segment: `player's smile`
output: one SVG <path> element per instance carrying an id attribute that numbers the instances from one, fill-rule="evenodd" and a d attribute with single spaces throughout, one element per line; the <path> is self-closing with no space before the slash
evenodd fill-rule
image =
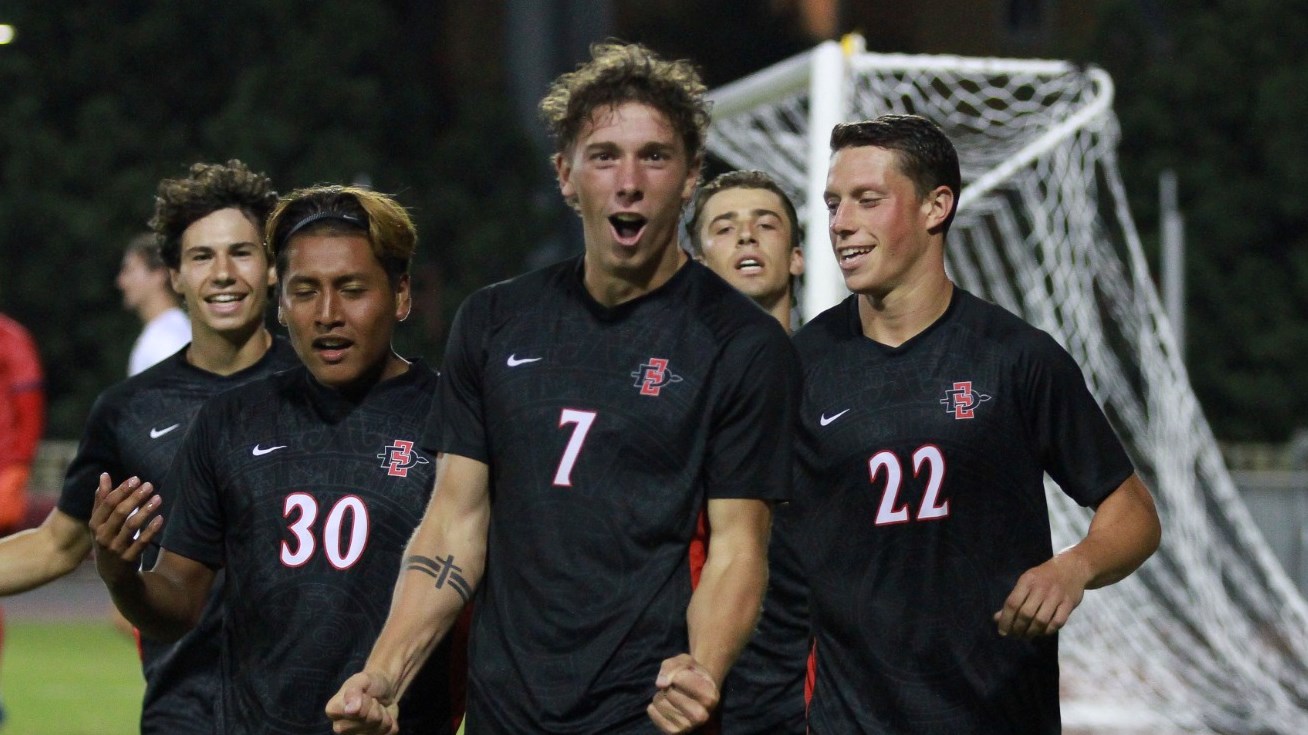
<path id="1" fill-rule="evenodd" d="M 273 276 L 262 246 L 259 228 L 239 209 L 229 208 L 216 211 L 192 223 L 182 234 L 179 268 L 169 271 L 173 288 L 182 295 L 188 312 L 192 315 L 193 328 L 218 333 L 247 332 L 261 325 L 266 302 L 266 287 L 272 284 Z"/>
<path id="2" fill-rule="evenodd" d="M 833 252 L 847 287 L 856 293 L 880 297 L 899 286 L 917 282 L 931 271 L 932 260 L 927 257 L 930 219 L 933 215 L 932 199 L 919 195 L 913 182 L 902 170 L 898 152 L 873 146 L 855 146 L 841 149 L 832 155 L 824 198 L 829 212 L 829 233 Z"/>
<path id="3" fill-rule="evenodd" d="M 248 293 L 223 292 L 203 297 L 204 301 L 208 306 L 208 311 L 216 315 L 225 316 L 239 313 L 243 302 L 247 298 Z"/>
<path id="4" fill-rule="evenodd" d="M 843 271 L 856 271 L 862 263 L 865 256 L 871 253 L 876 248 L 873 246 L 851 246 L 847 247 L 840 247 L 836 249 L 839 266 Z"/>

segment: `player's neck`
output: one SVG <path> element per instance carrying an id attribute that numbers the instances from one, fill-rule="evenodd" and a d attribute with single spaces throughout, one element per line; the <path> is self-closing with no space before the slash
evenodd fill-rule
<path id="1" fill-rule="evenodd" d="M 759 298 L 753 299 L 761 308 L 778 321 L 788 335 L 793 334 L 792 322 L 793 302 L 791 290 L 788 288 L 769 298 Z"/>
<path id="2" fill-rule="evenodd" d="M 941 269 L 938 274 L 914 283 L 901 286 L 883 295 L 860 294 L 858 298 L 859 317 L 864 335 L 871 340 L 890 347 L 898 347 L 922 332 L 936 322 L 947 310 L 952 299 L 954 286 Z"/>
<path id="3" fill-rule="evenodd" d="M 607 267 L 588 252 L 585 256 L 583 282 L 590 295 L 601 305 L 611 308 L 654 291 L 669 281 L 690 259 L 673 241 L 667 245 L 662 254 L 644 267 L 617 269 Z"/>
<path id="4" fill-rule="evenodd" d="M 273 337 L 262 324 L 257 324 L 249 334 L 227 334 L 193 329 L 193 339 L 187 351 L 187 361 L 192 365 L 205 371 L 224 376 L 239 372 L 253 365 L 261 359 L 271 346 Z"/>

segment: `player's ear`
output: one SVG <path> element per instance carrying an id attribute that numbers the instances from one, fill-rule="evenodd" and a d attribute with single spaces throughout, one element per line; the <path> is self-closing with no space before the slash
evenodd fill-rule
<path id="1" fill-rule="evenodd" d="M 277 321 L 281 326 L 286 327 L 287 325 L 287 320 L 285 316 L 284 310 L 280 303 L 279 299 L 277 310 Z"/>
<path id="2" fill-rule="evenodd" d="M 396 283 L 396 317 L 397 321 L 402 322 L 406 320 L 411 312 L 412 303 L 411 299 L 410 276 L 407 274 L 402 274 L 398 279 Z"/>
<path id="3" fill-rule="evenodd" d="M 796 277 L 801 276 L 804 272 L 805 263 L 802 248 L 798 247 L 792 247 L 789 265 L 789 274 Z"/>
<path id="4" fill-rule="evenodd" d="M 559 187 L 561 192 L 565 199 L 570 203 L 575 199 L 576 193 L 575 189 L 570 180 L 572 169 L 572 163 L 569 155 L 565 155 L 566 152 L 558 152 L 553 155 L 553 162 Z"/>
<path id="5" fill-rule="evenodd" d="M 925 217 L 925 223 L 927 231 L 933 231 L 944 224 L 953 210 L 955 197 L 949 187 L 941 185 L 937 187 L 924 198 L 922 206 Z"/>
<path id="6" fill-rule="evenodd" d="M 691 200 L 702 173 L 702 156 L 697 156 L 689 162 L 689 167 L 686 180 L 683 185 L 682 197 L 683 205 Z"/>

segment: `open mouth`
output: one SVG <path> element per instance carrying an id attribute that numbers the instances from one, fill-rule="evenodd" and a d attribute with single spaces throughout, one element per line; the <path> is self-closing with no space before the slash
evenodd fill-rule
<path id="1" fill-rule="evenodd" d="M 334 336 L 323 336 L 312 340 L 312 347 L 326 362 L 334 362 L 342 359 L 345 353 L 353 344 L 352 340 L 346 338 Z"/>
<path id="2" fill-rule="evenodd" d="M 763 264 L 761 260 L 753 257 L 746 257 L 737 262 L 735 268 L 744 273 L 757 273 L 763 271 Z"/>
<path id="3" fill-rule="evenodd" d="M 633 244 L 637 241 L 647 222 L 646 218 L 638 214 L 626 213 L 611 215 L 609 220 L 618 241 L 624 244 Z"/>

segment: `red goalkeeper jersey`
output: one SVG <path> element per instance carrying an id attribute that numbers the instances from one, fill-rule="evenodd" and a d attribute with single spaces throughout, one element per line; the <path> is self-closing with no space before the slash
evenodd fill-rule
<path id="1" fill-rule="evenodd" d="M 43 375 L 35 345 L 28 331 L 12 319 L 0 314 L 0 468 L 15 464 L 30 465 L 43 429 L 44 413 Z"/>

